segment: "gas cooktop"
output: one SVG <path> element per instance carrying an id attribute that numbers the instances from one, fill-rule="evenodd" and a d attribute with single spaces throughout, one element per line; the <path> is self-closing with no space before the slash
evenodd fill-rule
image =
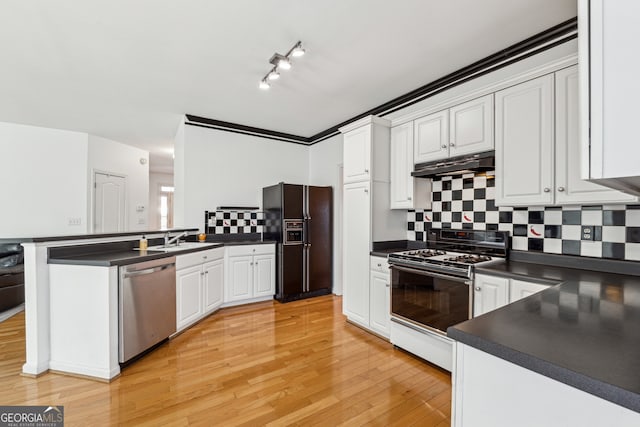
<path id="1" fill-rule="evenodd" d="M 506 232 L 488 231 L 442 230 L 437 230 L 436 235 L 437 239 L 428 243 L 434 247 L 406 251 L 389 254 L 388 259 L 391 264 L 401 265 L 441 271 L 459 275 L 470 275 L 472 266 L 481 266 L 497 262 L 501 262 L 506 258 L 507 252 L 508 236 Z"/>

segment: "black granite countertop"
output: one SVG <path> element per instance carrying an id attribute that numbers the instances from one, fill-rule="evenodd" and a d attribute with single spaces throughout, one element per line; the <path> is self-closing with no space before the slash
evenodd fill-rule
<path id="1" fill-rule="evenodd" d="M 172 234 L 183 232 L 197 232 L 199 228 L 176 228 L 168 230 L 143 230 L 127 232 L 115 233 L 88 234 L 68 235 L 41 237 L 8 238 L 0 238 L 0 243 L 8 243 L 12 242 L 23 243 L 36 243 L 62 241 L 75 240 L 84 240 L 104 238 L 121 237 L 145 235 L 162 234 L 168 232 Z"/>
<path id="2" fill-rule="evenodd" d="M 633 275 L 614 274 L 607 271 L 590 271 L 551 265 L 562 262 L 563 258 L 556 258 L 544 264 L 514 260 L 502 264 L 476 269 L 480 273 L 505 275 L 538 281 L 542 279 L 561 283 L 521 300 L 449 328 L 447 332 L 449 337 L 503 359 L 640 413 L 640 277 Z M 626 262 L 628 271 L 636 271 L 640 263 Z M 589 263 L 585 265 L 599 267 L 607 263 Z M 572 265 L 572 260 L 567 258 L 566 263 Z M 614 262 L 613 267 L 622 265 Z"/>
<path id="3" fill-rule="evenodd" d="M 253 235 L 253 239 L 239 237 L 237 240 L 225 239 L 219 240 L 209 239 L 199 247 L 194 247 L 166 252 L 154 251 L 142 251 L 133 249 L 138 245 L 136 241 L 113 242 L 49 248 L 49 264 L 83 265 L 104 267 L 126 265 L 194 252 L 226 246 L 266 244 L 274 244 L 274 241 L 257 239 Z M 162 245 L 162 239 L 151 239 L 148 246 Z M 193 243 L 195 236 L 191 236 L 189 240 Z"/>

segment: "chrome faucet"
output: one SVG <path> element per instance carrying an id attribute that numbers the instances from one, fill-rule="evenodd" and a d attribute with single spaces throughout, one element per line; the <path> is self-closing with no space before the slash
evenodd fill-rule
<path id="1" fill-rule="evenodd" d="M 187 236 L 188 232 L 182 232 L 174 237 L 170 238 L 170 232 L 166 232 L 164 236 L 164 245 L 165 247 L 169 246 L 174 243 L 176 243 L 176 246 L 179 245 L 179 239 L 183 237 Z"/>

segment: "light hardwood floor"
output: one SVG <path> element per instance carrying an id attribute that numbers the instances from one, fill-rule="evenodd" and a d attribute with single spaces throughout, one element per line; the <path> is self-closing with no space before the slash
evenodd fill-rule
<path id="1" fill-rule="evenodd" d="M 64 405 L 66 426 L 143 425 L 155 426 L 206 425 L 217 426 L 238 425 L 255 426 L 268 425 L 333 426 L 341 425 L 418 426 L 450 426 L 451 383 L 449 374 L 408 354 L 346 322 L 341 312 L 341 297 L 327 296 L 285 304 L 269 302 L 221 310 L 123 370 L 121 376 L 109 384 L 50 373 L 35 379 L 19 376 L 24 360 L 24 312 L 0 324 L 0 405 Z"/>

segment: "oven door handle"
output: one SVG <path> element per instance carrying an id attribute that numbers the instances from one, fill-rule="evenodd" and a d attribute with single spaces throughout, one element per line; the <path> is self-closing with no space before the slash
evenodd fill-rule
<path id="1" fill-rule="evenodd" d="M 390 265 L 390 269 L 396 269 L 400 271 L 434 277 L 462 282 L 468 285 L 472 285 L 472 282 L 466 278 L 452 275 L 439 274 L 434 272 L 394 265 Z"/>

